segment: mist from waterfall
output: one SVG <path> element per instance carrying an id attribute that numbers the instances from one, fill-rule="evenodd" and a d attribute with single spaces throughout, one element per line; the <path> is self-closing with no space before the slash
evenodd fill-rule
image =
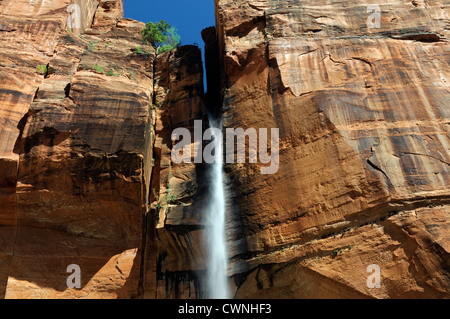
<path id="1" fill-rule="evenodd" d="M 225 228 L 226 206 L 225 199 L 225 192 L 223 176 L 223 152 L 222 123 L 220 119 L 213 119 L 211 115 L 209 117 L 211 135 L 214 139 L 215 151 L 215 161 L 211 164 L 211 168 L 209 172 L 210 197 L 205 214 L 206 220 L 206 237 L 207 255 L 208 257 L 206 266 L 207 292 L 208 297 L 212 299 L 225 299 L 229 298 L 229 292 L 227 272 L 228 256 L 226 235 Z"/>

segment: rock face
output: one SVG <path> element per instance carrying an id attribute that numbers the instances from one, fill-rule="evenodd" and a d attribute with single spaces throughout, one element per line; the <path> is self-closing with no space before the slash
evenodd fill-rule
<path id="1" fill-rule="evenodd" d="M 156 71 L 154 77 L 155 84 L 154 99 L 156 120 L 154 128 L 156 138 L 153 145 L 155 162 L 150 195 L 150 211 L 146 218 L 144 273 L 144 298 L 200 298 L 204 296 L 202 277 L 205 266 L 204 250 L 201 244 L 203 240 L 204 222 L 202 218 L 202 208 L 208 192 L 205 175 L 207 171 L 203 165 L 191 163 L 173 163 L 171 152 L 175 142 L 172 138 L 172 132 L 178 128 L 187 128 L 194 137 L 194 120 L 200 120 L 204 129 L 207 124 L 205 106 L 203 102 L 203 69 L 200 50 L 194 46 L 184 46 L 175 51 L 158 55 L 155 66 Z M 191 146 L 194 150 L 193 139 Z"/>
<path id="2" fill-rule="evenodd" d="M 279 171 L 273 175 L 261 175 L 257 164 L 227 165 L 230 188 L 230 202 L 235 203 L 229 222 L 230 233 L 241 228 L 240 236 L 232 240 L 230 274 L 236 297 L 263 298 L 437 298 L 450 297 L 449 151 L 450 79 L 448 29 L 450 6 L 439 1 L 391 1 L 374 8 L 361 1 L 246 1 L 216 0 L 217 29 L 222 65 L 224 127 L 280 128 Z M 381 272 L 381 287 L 372 289 L 367 286 L 368 265 L 378 265 Z"/>
<path id="3" fill-rule="evenodd" d="M 377 7 L 361 1 L 237 0 L 215 0 L 217 25 L 201 32 L 205 42 L 208 93 L 204 95 L 201 53 L 196 46 L 185 46 L 157 56 L 153 48 L 142 44 L 140 32 L 145 23 L 123 18 L 122 0 L 0 0 L 0 298 L 207 298 L 204 282 L 205 262 L 203 210 L 208 196 L 208 165 L 173 162 L 173 129 L 186 128 L 193 135 L 195 122 L 207 129 L 207 107 L 212 114 L 222 114 L 224 128 L 280 128 L 279 170 L 270 176 L 259 173 L 263 164 L 227 164 L 229 275 L 233 296 L 239 298 L 450 298 L 450 177 L 449 136 L 450 74 L 448 41 L 450 5 L 434 1 L 392 1 Z M 80 288 L 68 288 L 74 264 L 81 269 Z M 380 288 L 370 288 L 373 277 L 380 269 Z"/>
<path id="4" fill-rule="evenodd" d="M 176 166 L 170 164 L 171 131 L 174 127 L 192 124 L 194 119 L 203 119 L 203 78 L 200 50 L 190 45 L 156 57 L 152 46 L 142 46 L 140 33 L 145 23 L 123 18 L 123 1 L 75 1 L 72 5 L 67 1 L 26 1 L 20 2 L 0 1 L 0 101 L 0 297 L 11 298 L 134 298 L 145 295 L 178 297 L 178 276 L 188 275 L 204 266 L 185 263 L 187 254 L 198 252 L 200 248 L 185 249 L 186 243 L 199 235 L 198 214 L 201 198 L 196 180 L 203 170 L 196 166 Z M 68 265 L 77 264 L 81 270 L 81 289 L 71 289 L 67 287 Z M 172 184 L 175 194 L 171 194 L 170 203 L 166 201 L 166 191 Z M 141 254 L 145 247 L 154 247 L 159 250 Z M 162 287 L 173 278 L 175 283 L 165 291 Z M 193 296 L 202 289 L 191 290 Z"/>

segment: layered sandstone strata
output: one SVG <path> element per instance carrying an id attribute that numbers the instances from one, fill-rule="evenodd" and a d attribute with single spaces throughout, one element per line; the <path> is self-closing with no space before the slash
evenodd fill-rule
<path id="1" fill-rule="evenodd" d="M 449 298 L 449 106 L 448 23 L 449 5 L 433 1 L 394 1 L 380 5 L 380 28 L 368 28 L 368 4 L 358 1 L 246 1 L 216 0 L 217 29 L 204 30 L 208 84 L 206 103 L 214 114 L 223 113 L 225 128 L 280 128 L 279 171 L 273 175 L 260 175 L 260 165 L 229 164 L 225 167 L 228 199 L 228 243 L 230 250 L 230 283 L 235 297 L 339 298 Z M 19 1 L 1 0 L 0 7 L 0 297 L 15 298 L 195 298 L 207 296 L 202 280 L 205 269 L 203 208 L 208 194 L 206 165 L 176 164 L 171 160 L 172 131 L 181 126 L 192 131 L 196 119 L 207 125 L 200 51 L 192 45 L 156 56 L 152 47 L 142 45 L 139 32 L 145 24 L 124 18 L 122 0 Z M 81 289 L 67 288 L 67 265 L 78 264 L 81 269 Z M 382 279 L 380 289 L 367 288 L 368 265 L 379 265 Z M 80 14 L 80 24 L 73 23 L 73 14 Z"/>
<path id="2" fill-rule="evenodd" d="M 172 273 L 199 269 L 184 262 L 191 252 L 187 246 L 171 239 L 174 232 L 187 242 L 198 235 L 198 229 L 183 234 L 185 227 L 195 227 L 198 210 L 192 205 L 197 188 L 196 180 L 201 171 L 193 165 L 185 168 L 170 165 L 171 131 L 173 126 L 186 126 L 194 119 L 203 119 L 203 84 L 200 50 L 195 47 L 187 47 L 156 57 L 153 47 L 142 45 L 140 32 L 145 23 L 123 18 L 123 1 L 27 1 L 0 1 L 0 102 L 0 296 L 8 298 L 136 298 L 144 295 L 144 286 L 148 296 L 175 296 L 179 280 L 165 292 L 165 280 L 170 282 Z M 81 267 L 81 289 L 69 289 L 66 281 L 69 275 L 67 268 L 71 263 Z M 165 198 L 168 183 L 173 185 L 172 203 L 157 201 L 155 197 Z M 145 255 L 141 253 L 146 246 L 159 248 Z M 164 258 L 163 267 L 156 269 L 157 260 Z M 72 21 L 73 15 L 81 15 L 78 25 Z M 185 211 L 191 211 L 192 219 L 187 218 Z M 146 240 L 147 234 L 158 234 Z"/>
<path id="3" fill-rule="evenodd" d="M 280 128 L 280 169 L 275 175 L 260 175 L 258 165 L 227 165 L 232 206 L 229 230 L 241 229 L 240 236 L 232 241 L 230 273 L 236 297 L 341 298 L 349 297 L 412 298 L 449 298 L 450 227 L 449 218 L 450 183 L 449 130 L 450 80 L 448 30 L 450 6 L 440 1 L 392 1 L 380 4 L 380 28 L 369 27 L 368 18 L 373 12 L 364 1 L 243 1 L 217 0 L 216 4 L 217 28 L 222 64 L 224 127 Z M 381 289 L 370 289 L 367 285 L 367 266 L 377 264 L 381 270 Z"/>

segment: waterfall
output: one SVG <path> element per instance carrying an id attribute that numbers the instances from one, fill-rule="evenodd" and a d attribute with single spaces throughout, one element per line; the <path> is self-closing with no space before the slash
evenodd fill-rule
<path id="1" fill-rule="evenodd" d="M 222 124 L 220 119 L 214 120 L 210 114 L 209 118 L 211 135 L 214 139 L 215 151 L 215 159 L 209 172 L 209 183 L 211 193 L 205 214 L 206 214 L 206 236 L 207 254 L 208 258 L 206 266 L 207 294 L 211 299 L 224 299 L 229 298 L 229 293 L 227 273 L 228 255 L 225 228 L 225 216 L 226 209 L 225 204 L 225 190 L 223 180 L 223 151 Z"/>

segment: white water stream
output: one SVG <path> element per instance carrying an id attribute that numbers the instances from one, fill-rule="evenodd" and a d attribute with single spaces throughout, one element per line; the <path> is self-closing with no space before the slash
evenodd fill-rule
<path id="1" fill-rule="evenodd" d="M 206 243 L 208 251 L 208 258 L 206 267 L 207 285 L 207 294 L 210 299 L 225 299 L 229 298 L 229 292 L 227 272 L 228 256 L 225 226 L 226 207 L 225 202 L 225 190 L 223 180 L 223 151 L 222 122 L 210 119 L 212 136 L 214 137 L 215 145 L 215 160 L 210 171 L 210 177 L 211 195 L 206 213 Z"/>

